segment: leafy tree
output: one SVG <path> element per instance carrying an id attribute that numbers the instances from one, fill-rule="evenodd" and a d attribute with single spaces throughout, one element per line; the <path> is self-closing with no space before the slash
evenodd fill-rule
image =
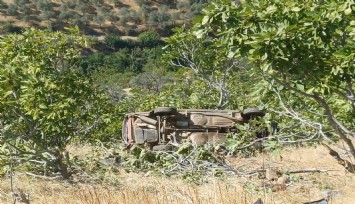
<path id="1" fill-rule="evenodd" d="M 53 8 L 51 2 L 50 2 L 46 0 L 45 1 L 39 0 L 40 1 L 36 1 L 35 4 L 38 11 L 53 11 Z"/>
<path id="2" fill-rule="evenodd" d="M 105 18 L 110 21 L 111 21 L 111 24 L 114 22 L 118 21 L 119 19 L 118 15 L 114 12 L 112 11 L 105 13 Z"/>
<path id="3" fill-rule="evenodd" d="M 17 15 L 18 10 L 18 6 L 14 4 L 10 4 L 12 5 L 9 5 L 6 11 L 6 14 L 12 16 Z"/>
<path id="4" fill-rule="evenodd" d="M 122 48 L 128 48 L 128 49 L 133 47 L 134 46 L 134 42 L 133 41 L 125 40 L 121 39 L 121 37 L 113 34 L 109 34 L 105 36 L 104 43 L 109 47 L 114 50 L 116 50 Z"/>
<path id="5" fill-rule="evenodd" d="M 8 35 L 2 38 L 0 45 L 2 52 L 0 57 L 0 143 L 2 147 L 0 151 L 0 162 L 2 166 L 11 163 L 21 163 L 33 161 L 44 164 L 51 167 L 55 166 L 66 180 L 70 175 L 64 160 L 63 150 L 68 142 L 80 136 L 84 137 L 90 135 L 91 130 L 100 123 L 101 117 L 101 97 L 90 85 L 88 80 L 80 75 L 76 67 L 81 53 L 81 47 L 87 45 L 86 37 L 80 35 L 78 29 L 67 29 L 68 33 L 43 31 L 34 29 L 29 29 L 20 34 Z"/>
<path id="6" fill-rule="evenodd" d="M 102 24 L 102 22 L 103 24 L 105 20 L 104 16 L 98 14 L 94 17 L 94 21 L 98 23 L 101 29 Z"/>
<path id="7" fill-rule="evenodd" d="M 355 113 L 355 68 L 354 64 L 355 50 L 355 5 L 354 1 L 308 0 L 297 1 L 271 0 L 251 0 L 240 3 L 228 0 L 213 2 L 206 10 L 203 18 L 200 23 L 196 24 L 197 29 L 196 36 L 202 39 L 208 35 L 218 36 L 217 40 L 220 45 L 228 48 L 227 53 L 230 58 L 245 57 L 251 62 L 257 65 L 257 71 L 261 72 L 275 90 L 276 96 L 285 105 L 284 101 L 286 100 L 280 90 L 286 90 L 303 101 L 317 107 L 324 112 L 318 114 L 315 122 L 311 112 L 305 115 L 298 114 L 285 107 L 294 117 L 308 117 L 307 123 L 314 125 L 320 135 L 329 141 L 331 137 L 340 137 L 348 146 L 351 154 L 355 159 L 355 148 L 349 137 L 355 137 L 355 126 L 353 120 Z M 323 123 L 320 118 L 326 119 L 328 124 Z"/>
<path id="8" fill-rule="evenodd" d="M 146 5 L 142 5 L 140 8 L 138 13 L 140 17 L 142 22 L 146 23 L 147 19 L 148 16 L 152 9 L 152 8 Z"/>
<path id="9" fill-rule="evenodd" d="M 106 6 L 103 6 L 99 7 L 99 10 L 102 16 L 103 14 L 103 16 L 108 15 L 106 14 L 110 12 L 110 8 Z"/>
<path id="10" fill-rule="evenodd" d="M 4 9 L 7 8 L 7 4 L 2 0 L 0 0 L 0 9 Z"/>
<path id="11" fill-rule="evenodd" d="M 128 10 L 125 6 L 124 8 L 121 8 L 119 12 L 121 15 L 121 16 L 118 22 L 119 24 L 124 25 L 129 21 L 129 17 L 128 17 L 130 12 L 129 9 Z"/>
<path id="12" fill-rule="evenodd" d="M 145 58 L 147 62 L 153 61 L 157 61 L 157 65 L 164 62 L 160 62 L 160 58 L 161 58 L 164 52 L 164 51 L 161 45 L 158 45 L 154 47 L 149 49 L 145 48 L 146 49 L 142 49 L 142 57 L 144 57 Z M 165 62 L 164 65 L 164 66 L 168 66 Z M 147 71 L 146 67 L 144 70 Z M 168 69 L 171 71 L 172 71 L 172 69 Z M 170 68 L 171 66 L 167 67 Z M 148 67 L 150 67 L 149 65 Z"/>
<path id="13" fill-rule="evenodd" d="M 109 97 L 111 102 L 116 104 L 126 97 L 126 93 L 123 90 L 123 88 L 127 88 L 129 82 L 133 75 L 133 73 L 129 72 L 122 73 L 113 67 L 100 67 L 98 68 L 92 72 L 91 76 L 93 80 L 93 83 L 97 86 L 102 90 L 106 92 Z"/>
<path id="14" fill-rule="evenodd" d="M 146 31 L 142 33 L 138 36 L 138 39 L 142 46 L 147 47 L 154 47 L 161 44 L 161 38 L 157 32 L 153 31 Z"/>
<path id="15" fill-rule="evenodd" d="M 49 20 L 53 17 L 55 16 L 55 12 L 46 10 L 42 10 L 44 11 L 41 11 L 40 18 L 45 21 L 45 20 Z"/>
<path id="16" fill-rule="evenodd" d="M 150 60 L 143 68 L 144 72 L 140 73 L 136 76 L 131 79 L 130 82 L 130 86 L 133 87 L 139 88 L 139 89 L 154 93 L 158 93 L 162 91 L 165 85 L 174 81 L 173 78 L 164 65 L 160 60 Z"/>
<path id="17" fill-rule="evenodd" d="M 76 15 L 75 12 L 71 11 L 63 11 L 59 14 L 58 19 L 59 21 L 63 21 L 67 23 L 68 22 L 72 20 Z"/>
<path id="18" fill-rule="evenodd" d="M 93 54 L 83 58 L 80 65 L 82 68 L 85 74 L 89 74 L 96 69 L 104 65 L 104 59 L 105 55 L 104 54 L 100 52 L 97 52 Z"/>
<path id="19" fill-rule="evenodd" d="M 108 63 L 107 64 L 111 66 L 116 66 L 117 69 L 122 71 L 123 72 L 127 72 L 140 73 L 142 70 L 144 64 L 145 64 L 147 60 L 148 59 L 144 58 L 142 50 L 138 48 L 135 48 L 130 50 L 126 49 L 122 49 L 118 52 L 115 53 L 107 58 L 106 59 Z M 116 65 L 118 64 L 119 66 Z"/>
<path id="20" fill-rule="evenodd" d="M 185 81 L 182 77 L 184 76 L 174 76 L 174 78 L 168 79 L 166 84 L 163 85 L 157 93 L 155 90 L 148 91 L 148 89 L 153 87 L 152 85 L 157 85 L 159 84 L 154 82 L 155 78 L 152 78 L 151 84 L 144 84 L 149 85 L 142 89 L 142 84 L 135 84 L 139 86 L 133 86 L 132 91 L 132 95 L 122 100 L 119 105 L 121 109 L 127 112 L 146 111 L 153 110 L 155 107 L 164 106 L 180 108 L 214 108 L 215 99 L 212 95 L 219 94 L 213 90 L 212 90 L 207 87 L 205 83 L 198 79 L 191 80 L 187 79 Z M 149 75 L 153 74 L 151 71 Z"/>
<path id="21" fill-rule="evenodd" d="M 184 23 L 184 25 L 191 25 L 191 22 L 194 17 L 201 14 L 202 8 L 204 8 L 205 7 L 207 2 L 205 1 L 179 1 L 176 6 L 178 10 L 180 10 L 179 15 L 180 13 L 180 21 L 181 19 Z"/>
<path id="22" fill-rule="evenodd" d="M 194 34 L 193 30 L 189 31 L 184 28 L 179 28 L 175 30 L 175 34 L 166 40 L 168 45 L 165 48 L 166 52 L 165 53 L 166 60 L 168 60 L 174 65 L 178 67 L 188 68 L 192 70 L 196 75 L 198 77 L 205 82 L 207 86 L 219 92 L 219 96 L 214 108 L 225 108 L 230 101 L 231 92 L 227 88 L 230 78 L 230 74 L 234 71 L 245 68 L 243 60 L 237 59 L 230 59 L 224 54 L 225 48 L 214 44 L 215 42 L 214 38 L 206 37 L 203 39 L 198 39 Z"/>
<path id="23" fill-rule="evenodd" d="M 69 7 L 68 3 L 62 3 L 59 8 L 60 12 L 64 12 L 68 11 L 70 7 Z"/>
<path id="24" fill-rule="evenodd" d="M 28 0 L 15 0 L 14 3 L 18 6 L 25 6 L 23 5 L 27 4 L 31 2 Z"/>
<path id="25" fill-rule="evenodd" d="M 89 0 L 89 1 L 91 4 L 99 6 L 103 4 L 103 1 L 101 0 Z"/>
<path id="26" fill-rule="evenodd" d="M 86 26 L 88 26 L 91 20 L 92 20 L 92 16 L 90 15 L 84 15 L 80 18 L 80 22 Z"/>
<path id="27" fill-rule="evenodd" d="M 139 13 L 140 12 L 137 12 L 133 10 L 134 11 L 130 11 L 128 15 L 129 22 L 130 21 L 136 23 L 134 24 L 139 24 L 141 20 Z"/>
<path id="28" fill-rule="evenodd" d="M 14 26 L 14 23 L 10 21 L 6 21 L 0 28 L 0 32 L 4 34 L 13 33 L 19 33 L 21 32 L 21 28 L 16 26 L 15 24 Z"/>
<path id="29" fill-rule="evenodd" d="M 82 2 L 78 4 L 75 6 L 75 11 L 83 13 L 81 14 L 83 15 L 87 14 L 87 13 L 89 10 L 89 6 L 85 3 Z"/>
<path id="30" fill-rule="evenodd" d="M 22 9 L 22 13 L 25 15 L 30 15 L 32 12 L 30 8 L 28 6 L 24 5 L 23 5 Z"/>
<path id="31" fill-rule="evenodd" d="M 171 19 L 169 11 L 168 12 L 169 8 L 166 6 L 161 6 L 163 7 L 159 7 L 157 11 L 152 11 L 149 15 L 148 20 L 148 24 L 153 26 L 157 26 L 164 29 L 165 28 L 169 25 L 171 25 L 171 23 L 170 19 Z"/>
<path id="32" fill-rule="evenodd" d="M 82 20 L 80 15 L 76 13 L 75 12 L 73 16 L 71 20 L 70 18 L 71 23 L 77 26 L 79 26 L 83 24 Z"/>
<path id="33" fill-rule="evenodd" d="M 85 58 L 83 60 L 81 63 L 81 67 L 82 67 L 85 73 L 90 74 L 94 70 L 103 67 L 110 68 L 114 68 L 117 72 L 122 73 L 127 72 L 138 73 L 142 72 L 143 66 L 150 60 L 155 60 L 161 51 L 161 49 L 141 49 L 137 48 L 131 49 L 124 48 L 117 50 L 119 51 L 110 54 L 96 53 Z"/>
<path id="34" fill-rule="evenodd" d="M 189 7 L 189 2 L 187 1 L 180 1 L 178 2 L 176 8 L 177 6 L 177 9 L 181 10 L 185 10 L 184 9 Z"/>

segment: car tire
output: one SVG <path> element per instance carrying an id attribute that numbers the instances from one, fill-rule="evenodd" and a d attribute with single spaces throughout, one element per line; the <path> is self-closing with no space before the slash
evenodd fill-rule
<path id="1" fill-rule="evenodd" d="M 266 113 L 265 112 L 260 110 L 257 108 L 248 108 L 244 110 L 243 109 L 242 116 L 243 116 L 247 118 L 256 117 L 261 116 L 261 117 L 265 116 Z"/>
<path id="2" fill-rule="evenodd" d="M 154 109 L 154 114 L 157 115 L 173 115 L 177 113 L 177 109 L 172 107 L 159 107 Z"/>

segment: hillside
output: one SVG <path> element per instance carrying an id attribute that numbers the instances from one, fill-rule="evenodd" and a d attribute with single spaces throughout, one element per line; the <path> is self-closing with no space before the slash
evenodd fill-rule
<path id="1" fill-rule="evenodd" d="M 14 32 L 19 32 L 21 28 L 30 26 L 42 28 L 47 28 L 51 30 L 62 30 L 64 27 L 76 25 L 80 27 L 84 34 L 95 36 L 103 36 L 109 33 L 119 34 L 121 36 L 136 36 L 140 33 L 147 30 L 155 30 L 163 36 L 167 36 L 171 34 L 171 28 L 184 24 L 190 24 L 191 20 L 201 9 L 204 1 L 184 0 L 173 1 L 169 0 L 164 1 L 160 0 L 78 0 L 71 1 L 65 0 L 60 1 L 56 0 L 0 0 L 0 21 L 2 25 L 0 30 L 2 34 Z"/>

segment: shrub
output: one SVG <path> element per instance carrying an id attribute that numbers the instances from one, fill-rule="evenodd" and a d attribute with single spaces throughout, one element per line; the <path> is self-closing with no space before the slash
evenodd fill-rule
<path id="1" fill-rule="evenodd" d="M 142 46 L 147 47 L 153 47 L 158 45 L 162 42 L 158 33 L 154 31 L 148 31 L 141 33 L 138 37 L 138 39 Z"/>
<path id="2" fill-rule="evenodd" d="M 8 15 L 13 16 L 17 15 L 18 11 L 18 6 L 14 4 L 12 4 L 7 8 L 6 13 Z"/>

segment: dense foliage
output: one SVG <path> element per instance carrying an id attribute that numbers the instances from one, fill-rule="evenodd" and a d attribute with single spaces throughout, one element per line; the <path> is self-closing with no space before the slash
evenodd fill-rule
<path id="1" fill-rule="evenodd" d="M 355 5 L 354 1 L 346 1 L 342 2 L 309 0 L 299 1 L 257 0 L 251 0 L 240 3 L 233 1 L 218 1 L 206 8 L 204 17 L 200 23 L 196 24 L 196 35 L 200 38 L 210 35 L 217 36 L 219 46 L 225 45 L 228 49 L 227 53 L 230 58 L 246 57 L 249 61 L 256 65 L 257 69 L 274 88 L 278 88 L 276 98 L 277 96 L 284 105 L 287 100 L 284 95 L 280 94 L 281 90 L 292 93 L 298 100 L 291 104 L 291 109 L 301 103 L 310 107 L 309 113 L 300 115 L 287 109 L 289 114 L 294 117 L 299 117 L 301 122 L 304 116 L 314 126 L 325 139 L 329 139 L 329 135 L 339 137 L 347 143 L 351 153 L 355 158 L 355 149 L 349 138 L 354 137 L 355 91 L 354 43 L 355 21 L 354 13 Z M 319 113 L 318 118 L 325 118 L 329 124 L 319 120 L 313 121 L 314 110 Z M 332 129 L 328 134 L 323 133 Z"/>
<path id="2" fill-rule="evenodd" d="M 0 133 L 1 141 L 0 160 L 2 164 L 11 162 L 20 163 L 31 161 L 45 164 L 60 165 L 63 151 L 68 143 L 73 140 L 89 140 L 93 132 L 103 124 L 107 122 L 105 112 L 107 108 L 105 97 L 94 89 L 89 80 L 81 75 L 78 68 L 82 46 L 89 45 L 86 37 L 79 34 L 78 29 L 68 29 L 68 33 L 43 31 L 34 29 L 30 29 L 18 35 L 9 35 L 1 39 L 0 72 Z M 115 117 L 113 114 L 109 121 Z"/>

